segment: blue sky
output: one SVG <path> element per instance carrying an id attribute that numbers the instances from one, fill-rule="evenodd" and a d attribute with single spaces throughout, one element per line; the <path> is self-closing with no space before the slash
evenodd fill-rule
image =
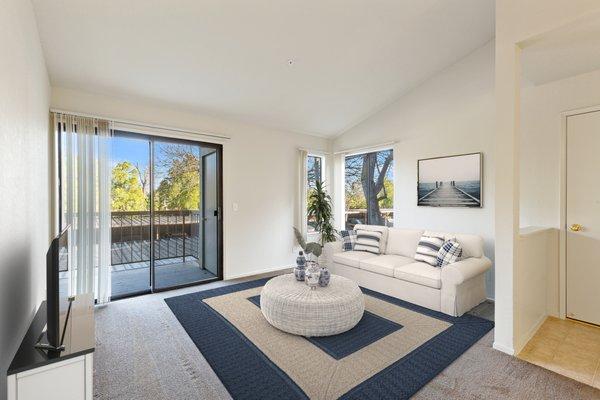
<path id="1" fill-rule="evenodd" d="M 149 141 L 138 139 L 126 138 L 117 136 L 113 138 L 112 145 L 112 152 L 113 166 L 124 161 L 128 161 L 135 165 L 137 163 L 142 169 L 148 166 L 149 154 Z"/>

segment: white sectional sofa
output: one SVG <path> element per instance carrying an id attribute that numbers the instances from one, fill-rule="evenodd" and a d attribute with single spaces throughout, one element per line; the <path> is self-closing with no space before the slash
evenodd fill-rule
<path id="1" fill-rule="evenodd" d="M 382 232 L 382 239 L 380 243 L 380 255 L 359 251 L 342 251 L 342 241 L 327 243 L 324 255 L 331 272 L 352 279 L 362 286 L 377 291 L 453 316 L 460 316 L 482 302 L 486 299 L 484 275 L 487 270 L 491 268 L 491 262 L 483 253 L 483 239 L 475 235 L 423 231 L 391 228 L 367 225 L 357 225 L 354 229 L 376 230 Z M 448 238 L 456 238 L 463 250 L 463 255 L 459 261 L 440 268 L 421 262 L 417 262 L 414 258 L 418 243 L 423 233 Z"/>

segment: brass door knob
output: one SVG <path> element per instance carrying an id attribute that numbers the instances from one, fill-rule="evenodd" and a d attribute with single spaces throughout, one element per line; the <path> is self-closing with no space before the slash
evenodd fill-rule
<path id="1" fill-rule="evenodd" d="M 579 224 L 572 224 L 569 228 L 571 231 L 576 232 L 580 231 L 582 230 L 582 226 Z"/>

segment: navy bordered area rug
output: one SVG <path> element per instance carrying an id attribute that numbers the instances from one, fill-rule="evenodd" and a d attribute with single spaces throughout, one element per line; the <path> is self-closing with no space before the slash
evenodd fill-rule
<path id="1" fill-rule="evenodd" d="M 365 298 L 365 313 L 359 324 L 349 331 L 335 336 L 316 338 L 305 338 L 280 331 L 268 324 L 260 312 L 260 291 L 268 278 L 165 299 L 167 304 L 234 399 L 406 399 L 414 394 L 494 327 L 493 322 L 471 315 L 456 318 L 437 312 L 367 289 L 362 288 Z"/>

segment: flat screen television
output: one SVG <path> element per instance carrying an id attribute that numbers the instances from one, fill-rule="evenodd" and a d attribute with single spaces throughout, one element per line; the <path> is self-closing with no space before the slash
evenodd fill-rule
<path id="1" fill-rule="evenodd" d="M 46 335 L 49 349 L 60 350 L 63 340 L 69 314 L 70 296 L 70 275 L 71 271 L 70 252 L 70 225 L 58 235 L 51 242 L 47 255 L 47 328 Z"/>

